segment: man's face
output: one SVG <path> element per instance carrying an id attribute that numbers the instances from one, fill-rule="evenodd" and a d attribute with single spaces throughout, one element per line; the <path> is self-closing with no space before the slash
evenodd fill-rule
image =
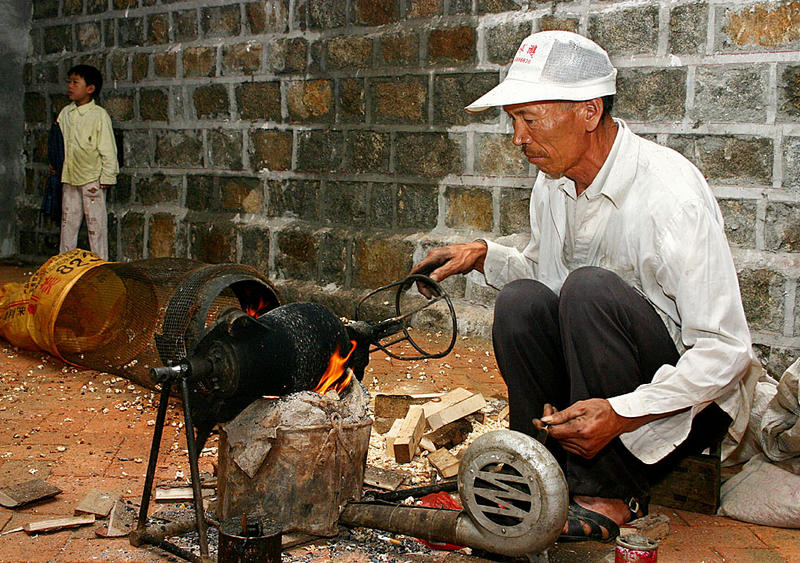
<path id="1" fill-rule="evenodd" d="M 95 89 L 94 85 L 87 85 L 84 78 L 73 74 L 68 77 L 67 88 L 68 97 L 78 105 L 81 105 L 91 100 L 91 95 Z"/>
<path id="2" fill-rule="evenodd" d="M 586 125 L 581 116 L 582 110 L 581 104 L 557 101 L 542 101 L 503 106 L 503 108 L 512 120 L 514 129 L 513 143 L 521 147 L 528 161 L 550 176 L 559 177 L 565 175 L 569 176 L 568 172 L 579 164 L 586 148 Z"/>

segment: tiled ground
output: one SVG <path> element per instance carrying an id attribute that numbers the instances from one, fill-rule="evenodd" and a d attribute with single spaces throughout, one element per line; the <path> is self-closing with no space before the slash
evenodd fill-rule
<path id="1" fill-rule="evenodd" d="M 17 350 L 0 340 L 0 486 L 41 476 L 64 491 L 53 500 L 18 510 L 0 509 L 0 534 L 33 520 L 72 514 L 75 506 L 92 487 L 118 492 L 135 501 L 140 497 L 155 414 L 151 392 L 106 374 L 72 368 L 44 353 Z M 670 534 L 659 546 L 659 562 L 800 561 L 800 530 L 785 530 L 747 524 L 724 518 L 654 507 L 670 517 Z M 364 381 L 374 391 L 432 391 L 463 386 L 491 396 L 503 396 L 504 389 L 487 342 L 461 339 L 455 351 L 445 359 L 411 363 L 389 361 L 381 354 L 374 354 Z M 154 549 L 132 548 L 126 539 L 101 539 L 94 534 L 95 525 L 82 528 L 32 536 L 17 531 L 0 537 L 0 561 L 51 561 L 62 562 L 111 561 L 166 561 L 167 555 Z M 180 411 L 171 405 L 156 480 L 173 479 L 182 472 L 188 476 Z M 606 561 L 612 547 L 598 544 L 573 544 L 555 547 L 550 553 L 550 561 Z M 357 548 L 342 555 L 325 543 L 297 548 L 292 553 L 317 561 L 378 561 L 375 555 Z M 434 552 L 423 556 L 395 556 L 395 561 L 476 561 L 480 559 L 459 553 Z M 23 280 L 31 268 L 0 266 L 0 283 Z M 213 454 L 201 457 L 201 470 L 212 471 Z"/>

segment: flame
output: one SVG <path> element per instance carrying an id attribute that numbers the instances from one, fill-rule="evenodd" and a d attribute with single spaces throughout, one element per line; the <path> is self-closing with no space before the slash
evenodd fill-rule
<path id="1" fill-rule="evenodd" d="M 271 309 L 274 304 L 262 295 L 258 295 L 258 302 L 251 302 L 243 306 L 243 309 L 245 313 L 252 317 L 257 318 Z"/>
<path id="2" fill-rule="evenodd" d="M 340 349 L 338 343 L 334 353 L 331 357 L 327 368 L 316 387 L 312 390 L 318 393 L 325 394 L 328 390 L 332 388 L 338 392 L 343 391 L 349 384 L 353 374 L 350 368 L 345 369 L 346 364 L 356 347 L 356 341 L 350 340 L 351 348 L 346 357 L 340 356 Z"/>

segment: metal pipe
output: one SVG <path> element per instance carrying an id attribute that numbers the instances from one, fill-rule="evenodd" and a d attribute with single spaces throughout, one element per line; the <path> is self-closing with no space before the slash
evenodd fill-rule
<path id="1" fill-rule="evenodd" d="M 360 527 L 367 527 L 417 537 L 431 541 L 443 543 L 456 543 L 454 533 L 460 512 L 452 510 L 389 504 L 367 503 L 348 503 L 340 516 L 339 523 L 347 526 Z"/>
<path id="2" fill-rule="evenodd" d="M 189 405 L 190 401 L 189 397 L 190 393 L 188 382 L 185 377 L 180 379 L 180 383 L 182 396 L 185 427 L 185 433 L 190 466 L 190 471 L 192 483 L 196 523 L 200 547 L 200 552 L 202 557 L 207 557 L 209 553 L 206 529 L 205 514 L 204 508 L 202 502 L 202 493 L 198 465 L 199 453 L 196 446 L 194 431 Z"/>
<path id="3" fill-rule="evenodd" d="M 144 487 L 140 509 L 138 517 L 137 529 L 144 530 L 146 526 L 147 516 L 153 484 L 163 430 L 172 384 L 171 380 L 162 381 L 162 386 L 153 437 Z"/>

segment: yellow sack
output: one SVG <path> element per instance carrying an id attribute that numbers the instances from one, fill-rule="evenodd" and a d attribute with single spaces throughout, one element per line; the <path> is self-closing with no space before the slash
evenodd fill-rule
<path id="1" fill-rule="evenodd" d="M 26 287 L 22 283 L 11 282 L 3 285 L 0 289 L 0 335 L 11 344 L 20 348 L 32 350 L 39 349 L 31 337 L 28 330 L 28 322 L 30 315 L 29 307 L 31 303 L 29 294 L 25 291 Z"/>

